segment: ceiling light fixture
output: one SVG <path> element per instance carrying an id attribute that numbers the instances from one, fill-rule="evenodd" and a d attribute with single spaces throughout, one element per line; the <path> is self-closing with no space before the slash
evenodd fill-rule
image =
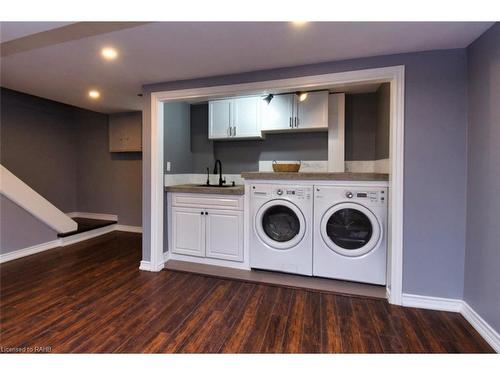
<path id="1" fill-rule="evenodd" d="M 100 95 L 99 91 L 95 90 L 91 90 L 88 92 L 88 96 L 93 99 L 97 99 L 101 96 Z"/>
<path id="2" fill-rule="evenodd" d="M 292 21 L 292 24 L 296 27 L 302 27 L 309 22 L 305 21 Z"/>
<path id="3" fill-rule="evenodd" d="M 300 92 L 297 94 L 299 98 L 300 103 L 301 102 L 302 102 L 306 100 L 308 96 L 308 94 L 309 93 L 305 92 L 300 93 Z"/>
<path id="4" fill-rule="evenodd" d="M 268 103 L 266 104 L 270 104 L 270 103 L 272 100 L 274 96 L 273 94 L 270 94 L 268 95 L 264 98 L 262 99 L 264 100 Z"/>
<path id="5" fill-rule="evenodd" d="M 118 53 L 117 52 L 114 48 L 108 47 L 106 47 L 101 50 L 101 54 L 104 59 L 109 60 L 113 60 L 117 57 Z"/>

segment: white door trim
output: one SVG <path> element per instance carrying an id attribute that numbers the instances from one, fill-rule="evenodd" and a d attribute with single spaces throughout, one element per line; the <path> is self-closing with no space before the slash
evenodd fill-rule
<path id="1" fill-rule="evenodd" d="M 150 214 L 151 218 L 150 237 L 150 249 L 143 249 L 151 254 L 150 261 L 152 270 L 161 270 L 164 264 L 163 249 L 163 108 L 163 102 L 212 97 L 226 97 L 243 94 L 247 95 L 258 94 L 270 89 L 286 92 L 310 87 L 319 88 L 351 83 L 370 82 L 389 82 L 391 87 L 390 142 L 391 173 L 390 178 L 389 201 L 389 234 L 388 238 L 389 250 L 389 263 L 388 293 L 390 303 L 401 305 L 402 301 L 403 214 L 404 128 L 404 65 L 387 67 L 291 78 L 238 84 L 156 92 L 151 93 L 151 182 L 150 187 L 151 191 Z"/>

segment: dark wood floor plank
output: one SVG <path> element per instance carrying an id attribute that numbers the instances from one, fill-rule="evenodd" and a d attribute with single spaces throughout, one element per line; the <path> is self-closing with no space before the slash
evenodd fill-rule
<path id="1" fill-rule="evenodd" d="M 65 247 L 58 248 L 0 265 L 0 345 L 10 347 L 51 346 L 54 353 L 149 353 L 154 352 L 225 353 L 256 352 L 279 353 L 321 353 L 376 353 L 492 353 L 492 349 L 460 314 L 393 306 L 383 300 L 345 296 L 243 282 L 168 270 L 157 273 L 139 271 L 138 266 L 141 259 L 141 235 L 128 233 L 114 232 L 91 240 Z"/>

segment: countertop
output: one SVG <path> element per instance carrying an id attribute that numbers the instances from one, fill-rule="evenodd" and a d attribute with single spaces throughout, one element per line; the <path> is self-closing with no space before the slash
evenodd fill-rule
<path id="1" fill-rule="evenodd" d="M 388 181 L 389 175 L 381 173 L 358 173 L 346 172 L 342 173 L 326 172 L 271 172 L 244 172 L 240 175 L 247 180 L 326 180 L 349 181 Z"/>
<path id="2" fill-rule="evenodd" d="M 201 186 L 197 184 L 182 184 L 180 185 L 175 185 L 167 186 L 163 189 L 167 192 L 186 193 L 213 194 L 236 195 L 244 195 L 244 185 L 238 185 L 226 187 L 211 186 L 209 187 L 205 186 Z"/>

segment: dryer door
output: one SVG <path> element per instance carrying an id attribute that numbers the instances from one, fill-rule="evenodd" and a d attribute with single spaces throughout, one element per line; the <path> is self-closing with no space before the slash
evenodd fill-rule
<path id="1" fill-rule="evenodd" d="M 379 243 L 383 235 L 381 225 L 373 213 L 367 208 L 359 204 L 350 203 L 341 203 L 330 208 L 323 216 L 321 222 L 321 234 L 324 241 L 329 248 L 341 255 L 352 257 L 365 255 L 375 248 Z"/>
<path id="2" fill-rule="evenodd" d="M 255 230 L 259 237 L 265 244 L 274 249 L 283 250 L 289 249 L 295 246 L 301 241 L 304 236 L 306 223 L 305 222 L 304 216 L 298 207 L 290 201 L 277 199 L 268 202 L 261 206 L 255 217 Z"/>

